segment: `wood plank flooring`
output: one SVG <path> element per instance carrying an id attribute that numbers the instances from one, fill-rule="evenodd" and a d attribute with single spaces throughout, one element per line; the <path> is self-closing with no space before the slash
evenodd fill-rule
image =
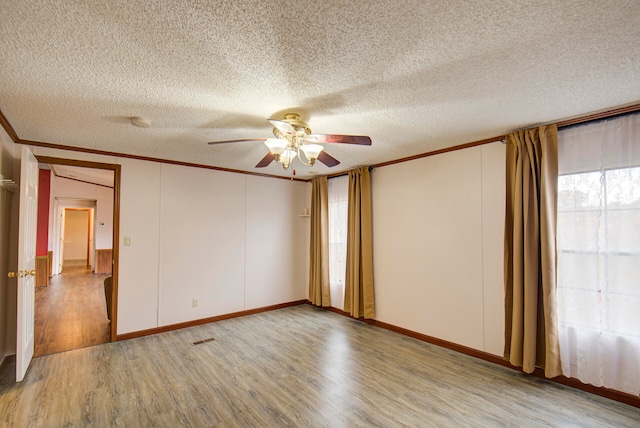
<path id="1" fill-rule="evenodd" d="M 575 390 L 369 325 L 307 305 L 292 307 L 155 335 L 35 358 L 23 383 L 15 384 L 14 365 L 10 365 L 0 377 L 0 426 L 23 426 L 230 427 L 402 427 L 484 427 L 505 426 L 640 427 L 640 409 Z M 191 343 L 209 338 L 216 340 L 197 345 Z"/>
<path id="2" fill-rule="evenodd" d="M 39 356 L 101 344 L 108 342 L 110 322 L 107 318 L 103 282 L 109 274 L 93 274 L 89 268 L 81 267 L 65 268 L 63 273 L 50 279 L 50 285 L 45 287 L 36 287 L 35 334 L 35 346 L 34 355 Z"/>

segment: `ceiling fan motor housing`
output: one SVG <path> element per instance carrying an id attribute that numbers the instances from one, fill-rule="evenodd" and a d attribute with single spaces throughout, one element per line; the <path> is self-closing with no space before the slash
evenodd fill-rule
<path id="1" fill-rule="evenodd" d="M 282 121 L 288 123 L 296 130 L 298 138 L 303 138 L 311 134 L 311 129 L 307 123 L 301 120 L 299 115 L 295 113 L 286 113 Z M 273 134 L 278 138 L 287 139 L 287 135 L 278 129 L 274 127 Z"/>

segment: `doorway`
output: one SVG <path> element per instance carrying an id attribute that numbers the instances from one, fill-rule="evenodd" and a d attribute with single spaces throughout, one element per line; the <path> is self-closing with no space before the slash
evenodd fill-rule
<path id="1" fill-rule="evenodd" d="M 65 268 L 77 267 L 92 268 L 92 250 L 93 222 L 91 216 L 92 210 L 88 209 L 74 208 L 64 208 L 63 222 L 63 243 L 62 250 L 63 272 Z"/>
<path id="2" fill-rule="evenodd" d="M 63 182 L 64 192 L 54 191 L 50 194 L 49 245 L 50 278 L 46 287 L 38 287 L 36 293 L 35 356 L 42 355 L 115 341 L 117 329 L 117 294 L 120 166 L 118 165 L 36 156 L 38 162 L 52 170 L 51 189 Z M 108 277 L 110 286 L 104 287 Z"/>
<path id="3" fill-rule="evenodd" d="M 61 194 L 52 194 L 52 214 L 49 221 L 49 229 L 51 236 L 49 246 L 51 250 L 52 275 L 62 274 L 64 267 L 81 266 L 89 266 L 95 272 L 97 259 L 96 252 L 101 252 L 96 249 L 112 249 L 112 228 L 113 219 L 110 208 L 105 214 L 105 206 L 101 207 L 99 218 L 96 218 L 96 213 L 98 201 L 95 193 L 90 193 L 93 186 L 84 185 L 72 187 Z M 109 188 L 106 197 L 104 191 L 99 191 L 102 196 L 101 205 L 104 205 L 105 199 L 111 200 L 113 191 Z M 59 182 L 65 183 L 66 180 L 55 179 L 50 186 L 55 186 Z M 67 231 L 67 215 L 71 215 L 70 220 L 71 229 Z M 78 196 L 92 196 L 93 199 L 85 199 Z M 84 255 L 85 246 L 88 253 Z M 85 227 L 85 219 L 89 221 Z M 111 272 L 110 264 L 107 271 Z M 77 194 L 80 190 L 84 194 Z M 69 197 L 70 193 L 76 197 Z M 87 213 L 88 219 L 83 212 Z M 104 272 L 104 268 L 100 267 Z"/>
<path id="4" fill-rule="evenodd" d="M 111 264 L 108 272 L 99 273 L 95 265 L 95 219 L 99 204 L 104 209 L 105 198 L 112 200 L 112 187 L 95 189 L 96 184 L 71 182 L 59 173 L 57 168 L 51 167 L 52 176 L 49 181 L 50 187 L 41 193 L 49 194 L 55 208 L 50 218 L 48 230 L 52 231 L 52 242 L 57 245 L 50 246 L 52 256 L 56 255 L 51 277 L 45 286 L 36 287 L 35 296 L 34 357 L 106 343 L 110 340 L 109 321 L 106 304 L 107 299 L 104 289 L 104 282 L 111 274 Z M 60 195 L 85 196 L 95 196 L 97 199 L 77 199 Z M 111 248 L 111 238 L 108 243 L 101 244 Z M 109 225 L 113 214 L 109 209 Z"/>

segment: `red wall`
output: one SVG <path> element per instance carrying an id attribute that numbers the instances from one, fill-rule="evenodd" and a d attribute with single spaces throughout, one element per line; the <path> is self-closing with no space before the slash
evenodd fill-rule
<path id="1" fill-rule="evenodd" d="M 51 170 L 39 169 L 38 201 L 37 239 L 36 248 L 36 256 L 46 256 L 48 253 L 48 233 L 49 211 L 51 176 Z"/>

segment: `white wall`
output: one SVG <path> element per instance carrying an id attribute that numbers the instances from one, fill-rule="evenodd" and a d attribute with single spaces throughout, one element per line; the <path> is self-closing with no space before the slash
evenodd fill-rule
<path id="1" fill-rule="evenodd" d="M 121 180 L 120 241 L 118 301 L 118 333 L 144 330 L 158 326 L 159 269 L 160 221 L 160 178 L 161 164 L 127 159 L 121 159 Z M 131 246 L 123 246 L 124 236 L 131 237 Z"/>
<path id="2" fill-rule="evenodd" d="M 35 148 L 35 154 L 121 164 L 120 239 L 118 314 L 118 335 L 131 332 L 302 299 L 306 297 L 308 266 L 308 222 L 298 216 L 308 204 L 309 183 L 305 183 L 112 157 L 81 154 L 50 149 Z M 130 238 L 131 246 L 124 246 L 124 236 Z M 198 299 L 198 307 L 191 306 L 194 299 Z"/>
<path id="3" fill-rule="evenodd" d="M 221 314 L 245 310 L 245 253 L 247 249 L 245 191 L 246 177 L 242 175 L 169 165 L 162 165 L 160 225 L 160 326 Z M 198 300 L 198 307 L 192 307 L 193 298 Z M 261 265 L 255 265 L 251 269 L 259 269 Z"/>
<path id="4" fill-rule="evenodd" d="M 246 296 L 245 305 L 247 309 L 272 305 L 283 301 L 306 299 L 308 294 L 309 224 L 309 217 L 300 217 L 305 207 L 309 209 L 310 197 L 307 192 L 312 186 L 308 184 L 299 184 L 292 186 L 292 183 L 284 180 L 272 180 L 266 181 L 257 177 L 247 176 L 246 221 L 247 246 L 246 253 Z"/>
<path id="5" fill-rule="evenodd" d="M 374 248 L 374 276 L 376 295 L 376 319 L 381 321 L 500 356 L 503 340 L 502 271 L 504 201 L 504 146 L 499 143 L 485 145 L 380 168 L 372 173 Z"/>
<path id="6" fill-rule="evenodd" d="M 506 196 L 505 165 L 506 145 L 498 142 L 482 146 L 482 209 L 483 263 L 484 345 L 484 351 L 500 356 L 503 356 L 504 342 L 504 230 Z"/>
<path id="7" fill-rule="evenodd" d="M 305 265 L 308 251 L 305 245 L 306 230 L 298 215 L 305 205 L 305 190 L 308 184 L 164 164 L 146 165 L 150 174 L 137 180 L 143 188 L 126 190 L 133 170 L 128 164 L 141 162 L 126 160 L 123 164 L 122 216 L 130 219 L 121 223 L 121 235 L 131 237 L 131 247 L 121 247 L 121 264 L 137 245 L 144 245 L 150 256 L 144 260 L 149 266 L 157 263 L 149 281 L 142 279 L 134 266 L 121 265 L 120 283 L 143 281 L 145 293 L 133 288 L 121 289 L 119 299 L 122 312 L 119 322 L 119 333 L 172 324 L 270 305 L 304 299 L 306 286 Z M 132 228 L 128 221 L 149 223 L 142 229 Z M 140 204 L 141 191 L 145 193 L 149 203 L 145 206 Z M 141 205 L 145 208 L 144 213 L 132 213 L 131 209 L 139 212 Z M 193 299 L 198 301 L 197 307 L 193 307 Z M 132 319 L 124 318 L 127 312 Z"/>
<path id="8" fill-rule="evenodd" d="M 308 254 L 308 219 L 298 217 L 309 204 L 310 184 L 140 161 L 38 148 L 34 148 L 36 154 L 122 164 L 118 333 L 125 333 L 252 308 L 302 299 L 307 296 Z M 377 319 L 385 322 L 498 355 L 502 353 L 503 334 L 502 269 L 504 198 L 504 145 L 495 143 L 377 169 L 373 173 L 374 255 Z M 131 246 L 123 246 L 123 236 L 131 237 Z M 191 307 L 192 299 L 198 299 L 198 308 Z"/>

